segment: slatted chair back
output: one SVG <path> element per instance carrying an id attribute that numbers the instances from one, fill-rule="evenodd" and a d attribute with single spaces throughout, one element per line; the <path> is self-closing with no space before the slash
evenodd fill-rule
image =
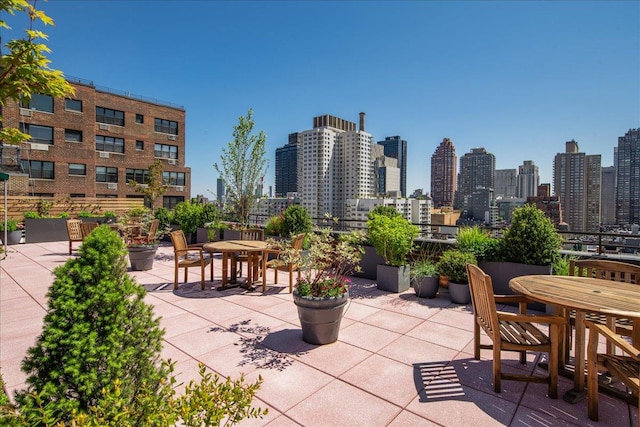
<path id="1" fill-rule="evenodd" d="M 66 221 L 67 230 L 69 241 L 69 255 L 73 254 L 72 253 L 72 242 L 82 242 L 83 238 L 82 229 L 81 227 L 82 221 L 78 219 L 70 219 Z"/>
<path id="2" fill-rule="evenodd" d="M 177 230 L 170 233 L 170 237 L 174 248 L 174 252 L 177 258 L 184 258 L 186 255 L 186 250 L 188 247 L 184 233 L 182 230 Z"/>
<path id="3" fill-rule="evenodd" d="M 82 222 L 81 225 L 81 229 L 83 237 L 83 239 L 87 237 L 94 229 L 98 227 L 99 224 L 95 222 Z"/>
<path id="4" fill-rule="evenodd" d="M 264 239 L 264 230 L 259 228 L 248 228 L 250 229 L 241 230 L 240 234 L 241 236 L 241 240 L 256 240 L 263 241 Z"/>
<path id="5" fill-rule="evenodd" d="M 475 320 L 490 338 L 494 341 L 499 338 L 499 325 L 493 290 L 491 277 L 478 267 L 471 264 L 467 264 L 467 270 L 471 294 Z"/>
<path id="6" fill-rule="evenodd" d="M 581 276 L 636 284 L 640 284 L 640 266 L 623 262 L 607 260 L 570 260 L 569 276 Z"/>
<path id="7" fill-rule="evenodd" d="M 304 242 L 305 235 L 306 234 L 303 233 L 299 234 L 293 239 L 292 244 L 292 248 L 296 250 L 302 250 L 302 249 Z"/>
<path id="8" fill-rule="evenodd" d="M 151 243 L 152 242 L 156 239 L 156 236 L 159 228 L 160 220 L 158 219 L 154 219 L 149 223 L 149 227 L 146 236 L 147 242 Z"/>

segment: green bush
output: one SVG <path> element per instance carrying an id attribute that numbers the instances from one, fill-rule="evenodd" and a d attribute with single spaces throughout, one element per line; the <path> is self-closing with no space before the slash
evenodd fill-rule
<path id="1" fill-rule="evenodd" d="M 6 231 L 8 232 L 17 231 L 18 229 L 18 221 L 14 220 L 7 220 L 6 225 Z M 0 232 L 4 232 L 5 230 L 5 225 L 4 221 L 0 221 Z"/>
<path id="2" fill-rule="evenodd" d="M 412 262 L 410 270 L 410 274 L 412 278 L 417 280 L 421 279 L 425 277 L 437 277 L 439 273 L 437 266 L 431 259 L 427 258 L 423 258 Z"/>
<path id="3" fill-rule="evenodd" d="M 203 226 L 202 217 L 203 208 L 201 204 L 195 203 L 191 203 L 189 200 L 184 202 L 181 202 L 176 205 L 174 211 L 174 219 L 183 231 L 185 235 L 196 233 L 198 227 Z"/>
<path id="4" fill-rule="evenodd" d="M 414 244 L 414 239 L 419 235 L 419 231 L 418 227 L 412 224 L 402 216 L 394 216 L 390 217 L 382 214 L 374 214 L 367 222 L 367 233 L 368 241 L 375 247 L 378 254 L 383 257 L 388 265 L 395 266 L 402 266 L 407 264 L 407 255 L 413 250 Z"/>
<path id="5" fill-rule="evenodd" d="M 392 218 L 396 216 L 402 216 L 397 210 L 396 208 L 392 206 L 378 205 L 368 213 L 368 219 L 372 219 L 373 215 L 383 215 Z"/>
<path id="6" fill-rule="evenodd" d="M 471 263 L 469 264 L 477 265 L 476 257 L 471 252 L 467 252 L 456 249 L 444 251 L 437 264 L 437 268 L 440 274 L 449 277 L 450 281 L 457 283 L 468 283 L 466 264 Z"/>
<path id="7" fill-rule="evenodd" d="M 173 214 L 169 209 L 163 207 L 155 208 L 154 214 L 154 218 L 160 220 L 160 227 L 165 228 L 170 228 L 171 224 L 173 224 L 174 219 Z"/>
<path id="8" fill-rule="evenodd" d="M 490 236 L 489 231 L 476 226 L 470 227 L 461 227 L 458 231 L 456 247 L 462 251 L 471 252 L 478 259 L 484 259 L 488 257 L 489 253 L 494 251 L 494 248 L 499 244 L 499 240 Z"/>
<path id="9" fill-rule="evenodd" d="M 283 221 L 284 219 L 283 215 L 274 215 L 267 219 L 265 226 L 265 234 L 272 236 L 282 236 Z"/>
<path id="10" fill-rule="evenodd" d="M 28 211 L 24 213 L 24 218 L 27 219 L 34 219 L 41 218 L 40 214 L 38 212 L 34 211 Z"/>
<path id="11" fill-rule="evenodd" d="M 536 265 L 551 265 L 559 258 L 562 239 L 549 218 L 533 204 L 528 204 L 515 210 L 512 217 L 512 222 L 509 228 L 505 230 L 502 240 L 502 254 L 505 261 Z"/>
<path id="12" fill-rule="evenodd" d="M 306 209 L 299 205 L 289 205 L 283 213 L 282 230 L 282 235 L 289 237 L 303 233 L 309 233 L 312 228 L 312 220 Z"/>

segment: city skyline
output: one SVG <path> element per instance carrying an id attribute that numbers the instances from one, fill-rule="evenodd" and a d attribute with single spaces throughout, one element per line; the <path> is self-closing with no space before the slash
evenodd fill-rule
<path id="1" fill-rule="evenodd" d="M 496 169 L 516 168 L 526 160 L 533 160 L 540 169 L 540 182 L 552 182 L 553 157 L 563 151 L 565 141 L 576 139 L 584 152 L 602 155 L 602 166 L 611 166 L 617 139 L 631 129 L 640 127 L 640 30 L 636 24 L 640 15 L 639 2 L 192 2 L 167 1 L 151 4 L 142 1 L 104 2 L 53 1 L 37 4 L 53 18 L 57 26 L 44 28 L 50 39 L 52 66 L 70 76 L 88 79 L 98 85 L 183 105 L 186 110 L 187 166 L 192 167 L 192 195 L 201 194 L 214 199 L 217 175 L 212 165 L 219 160 L 220 150 L 230 141 L 237 118 L 253 108 L 257 129 L 266 131 L 269 163 L 264 190 L 275 184 L 275 149 L 286 144 L 289 134 L 308 127 L 308 118 L 328 114 L 356 122 L 359 112 L 367 112 L 367 130 L 376 141 L 398 134 L 408 142 L 407 194 L 418 188 L 430 192 L 429 158 L 444 137 L 453 140 L 459 156 L 479 146 L 496 155 Z M 332 32 L 309 28 L 319 17 L 325 17 Z M 10 17 L 8 21 L 15 31 L 22 31 L 25 25 Z M 19 36 L 4 28 L 1 36 L 6 40 Z M 99 28 L 115 28 L 101 39 Z"/>

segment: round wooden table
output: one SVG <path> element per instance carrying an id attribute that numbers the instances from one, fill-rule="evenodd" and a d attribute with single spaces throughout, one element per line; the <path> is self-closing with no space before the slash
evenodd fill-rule
<path id="1" fill-rule="evenodd" d="M 247 287 L 250 288 L 253 282 L 253 277 L 257 276 L 258 267 L 260 256 L 262 251 L 267 248 L 267 242 L 256 240 L 223 240 L 221 241 L 211 242 L 203 244 L 203 250 L 212 253 L 222 253 L 222 286 L 216 289 L 223 290 L 238 286 L 237 274 L 236 255 L 239 251 L 248 253 L 247 272 Z M 230 277 L 228 277 L 228 260 L 231 260 L 231 266 Z"/>
<path id="2" fill-rule="evenodd" d="M 633 322 L 632 341 L 634 346 L 640 347 L 640 285 L 594 278 L 569 276 L 540 275 L 519 276 L 510 280 L 509 287 L 515 292 L 537 301 L 576 311 L 574 389 L 568 392 L 569 396 L 565 395 L 565 400 L 575 402 L 579 400 L 584 396 L 585 340 L 585 329 L 584 322 L 586 313 L 594 313 L 613 316 L 619 318 L 631 318 Z M 562 360 L 565 354 L 560 354 Z M 567 362 L 563 359 L 561 365 Z"/>

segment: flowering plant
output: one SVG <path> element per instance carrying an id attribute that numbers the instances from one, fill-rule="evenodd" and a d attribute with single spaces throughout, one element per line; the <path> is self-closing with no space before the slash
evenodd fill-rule
<path id="1" fill-rule="evenodd" d="M 359 270 L 358 264 L 363 252 L 362 243 L 364 239 L 364 233 L 356 231 L 347 233 L 334 233 L 330 227 L 318 228 L 308 235 L 310 246 L 309 251 L 299 251 L 287 249 L 284 258 L 289 258 L 286 262 L 292 262 L 300 268 L 301 276 L 296 285 L 297 292 L 300 296 L 323 297 L 339 297 L 347 292 L 350 282 L 345 276 L 351 272 Z"/>

